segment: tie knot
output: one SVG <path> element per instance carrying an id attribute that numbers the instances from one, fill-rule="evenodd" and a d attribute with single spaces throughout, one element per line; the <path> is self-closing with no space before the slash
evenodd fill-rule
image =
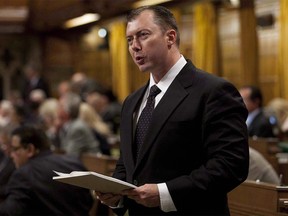
<path id="1" fill-rule="evenodd" d="M 150 89 L 149 97 L 152 96 L 152 97 L 156 97 L 161 91 L 156 85 L 153 85 Z"/>

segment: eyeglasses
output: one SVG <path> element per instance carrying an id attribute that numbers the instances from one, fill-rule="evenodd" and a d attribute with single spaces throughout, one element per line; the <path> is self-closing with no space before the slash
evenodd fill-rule
<path id="1" fill-rule="evenodd" d="M 19 146 L 15 147 L 11 146 L 11 150 L 10 148 L 11 152 L 15 152 L 21 149 L 21 148 L 25 148 L 23 146 Z"/>

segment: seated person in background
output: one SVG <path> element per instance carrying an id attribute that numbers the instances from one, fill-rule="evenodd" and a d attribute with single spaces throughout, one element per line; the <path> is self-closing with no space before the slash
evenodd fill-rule
<path id="1" fill-rule="evenodd" d="M 52 179 L 55 174 L 53 170 L 66 173 L 77 170 L 85 170 L 82 164 L 75 158 L 69 157 L 65 155 L 59 155 L 51 153 L 48 139 L 42 130 L 27 126 L 16 128 L 12 133 L 11 152 L 11 156 L 17 168 L 11 176 L 6 189 L 6 193 L 4 199 L 0 204 L 0 215 L 60 215 L 73 215 L 77 216 L 88 215 L 93 201 L 89 190 L 57 182 Z"/>
<path id="2" fill-rule="evenodd" d="M 248 175 L 247 180 L 251 180 L 280 185 L 280 181 L 279 177 L 274 169 L 270 163 L 256 150 L 250 147 L 249 148 L 249 153 L 250 157 L 249 162 L 249 171 Z"/>
<path id="3" fill-rule="evenodd" d="M 70 90 L 74 93 L 80 96 L 82 101 L 86 100 L 85 99 L 85 96 L 87 92 L 87 88 L 88 89 L 92 86 L 98 86 L 98 82 L 93 79 L 89 78 L 85 73 L 78 71 L 80 72 L 76 72 L 71 76 L 70 83 Z"/>
<path id="4" fill-rule="evenodd" d="M 81 102 L 81 98 L 77 95 L 73 93 L 68 93 L 63 96 L 59 102 L 58 110 L 59 130 L 58 134 L 60 142 L 61 149 L 67 154 L 76 156 L 80 157 L 82 153 L 96 153 L 100 152 L 99 143 L 94 137 L 93 133 L 89 126 L 79 117 L 80 106 Z"/>
<path id="5" fill-rule="evenodd" d="M 121 104 L 113 93 L 111 89 L 105 87 L 100 85 L 93 85 L 95 86 L 90 86 L 87 90 L 85 100 L 87 103 L 91 105 L 102 118 L 104 122 L 106 122 L 109 126 L 111 130 L 115 135 L 118 134 L 119 130 L 120 122 L 120 117 L 122 106 Z"/>
<path id="6" fill-rule="evenodd" d="M 42 127 L 45 132 L 51 143 L 51 151 L 56 152 L 60 151 L 60 142 L 57 136 L 57 127 L 56 129 L 58 118 L 57 112 L 58 110 L 59 102 L 57 99 L 53 98 L 49 98 L 43 102 L 39 108 L 39 115 L 43 123 Z"/>
<path id="7" fill-rule="evenodd" d="M 60 98 L 67 93 L 68 93 L 72 91 L 71 88 L 71 84 L 69 80 L 64 80 L 60 82 L 57 87 L 57 94 L 58 98 Z"/>
<path id="8" fill-rule="evenodd" d="M 240 88 L 239 91 L 243 99 L 247 109 L 249 113 L 246 122 L 248 129 L 248 135 L 251 137 L 275 137 L 272 124 L 269 122 L 269 118 L 267 117 L 263 111 L 263 109 L 262 105 L 263 99 L 262 94 L 259 88 L 252 86 L 247 85 Z"/>
<path id="9" fill-rule="evenodd" d="M 4 128 L 1 128 L 0 126 L 0 197 L 5 188 L 10 177 L 14 171 L 15 170 L 15 166 L 10 156 L 10 131 Z"/>
<path id="10" fill-rule="evenodd" d="M 287 140 L 288 138 L 288 100 L 283 98 L 274 98 L 269 102 L 265 108 L 266 112 L 269 113 L 270 116 L 272 116 L 276 118 L 276 122 L 277 136 L 280 140 Z"/>
<path id="11" fill-rule="evenodd" d="M 110 146 L 108 139 L 112 134 L 108 125 L 103 121 L 101 117 L 88 103 L 82 102 L 80 106 L 80 109 L 79 116 L 82 120 L 88 124 L 92 131 L 96 140 L 99 142 L 101 153 L 107 155 L 111 155 Z"/>
<path id="12" fill-rule="evenodd" d="M 6 100 L 2 100 L 1 102 L 0 100 L 0 126 L 2 127 L 6 127 L 11 122 L 11 118 L 12 114 L 13 105 L 10 101 Z"/>
<path id="13" fill-rule="evenodd" d="M 43 123 L 41 118 L 39 115 L 39 109 L 42 103 L 44 103 L 47 99 L 44 91 L 40 89 L 35 89 L 30 92 L 29 99 L 29 103 L 27 108 L 26 121 L 30 123 L 29 124 L 37 126 L 42 126 Z"/>

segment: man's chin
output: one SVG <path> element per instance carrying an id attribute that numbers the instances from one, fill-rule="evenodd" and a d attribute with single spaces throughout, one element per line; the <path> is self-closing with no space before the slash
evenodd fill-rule
<path id="1" fill-rule="evenodd" d="M 144 72 L 148 72 L 150 70 L 148 68 L 143 65 L 138 65 L 139 70 L 144 73 Z"/>

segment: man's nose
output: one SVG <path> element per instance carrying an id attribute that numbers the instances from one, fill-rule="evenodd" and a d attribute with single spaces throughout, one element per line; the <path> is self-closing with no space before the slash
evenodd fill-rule
<path id="1" fill-rule="evenodd" d="M 134 39 L 132 44 L 131 47 L 133 51 L 137 51 L 141 50 L 141 46 L 140 42 L 136 39 Z"/>

